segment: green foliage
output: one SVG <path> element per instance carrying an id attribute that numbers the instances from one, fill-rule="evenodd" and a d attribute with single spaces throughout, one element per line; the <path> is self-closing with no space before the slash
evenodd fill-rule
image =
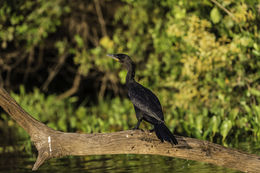
<path id="1" fill-rule="evenodd" d="M 90 133 L 97 132 L 108 132 L 112 131 L 125 130 L 129 129 L 129 126 L 133 124 L 134 120 L 134 111 L 132 106 L 128 100 L 121 100 L 118 98 L 114 99 L 112 102 L 103 100 L 101 100 L 97 106 L 86 107 L 82 106 L 76 106 L 77 97 L 71 97 L 64 100 L 60 100 L 54 95 L 50 95 L 46 96 L 42 93 L 40 93 L 39 89 L 34 89 L 33 93 L 26 93 L 25 88 L 21 85 L 19 94 L 11 93 L 11 95 L 18 103 L 24 109 L 31 115 L 38 120 L 42 122 L 48 126 L 56 130 L 75 132 L 75 131 L 80 132 Z M 16 126 L 14 120 L 7 118 L 8 116 L 2 114 L 1 116 L 12 126 Z M 20 127 L 17 135 L 27 139 L 28 136 Z"/>
<path id="2" fill-rule="evenodd" d="M 217 7 L 215 7 L 211 10 L 210 15 L 211 19 L 214 24 L 219 23 L 221 19 L 222 18 L 220 13 Z"/>
<path id="3" fill-rule="evenodd" d="M 115 16 L 115 23 L 122 23 L 123 27 L 117 26 L 113 37 L 114 52 L 127 52 L 137 63 L 137 78 L 139 82 L 153 90 L 160 98 L 166 114 L 166 120 L 170 127 L 174 127 L 179 133 L 204 139 L 208 139 L 225 142 L 228 136 L 239 138 L 252 134 L 255 140 L 260 140 L 259 131 L 260 127 L 259 120 L 259 92 L 260 88 L 259 83 L 260 78 L 259 47 L 260 32 L 257 24 L 259 20 L 256 7 L 257 0 L 249 4 L 243 1 L 236 1 L 222 2 L 220 3 L 232 13 L 235 19 L 230 16 L 218 7 L 208 1 L 152 1 L 125 1 L 126 5 L 119 9 Z M 104 53 L 112 51 L 106 47 L 102 47 Z M 120 73 L 119 77 L 124 80 L 124 76 Z M 97 68 L 102 68 L 104 64 L 100 64 Z"/>
<path id="4" fill-rule="evenodd" d="M 0 8 L 0 36 L 1 46 L 3 49 L 7 48 L 8 42 L 15 41 L 16 44 L 24 44 L 25 41 L 28 46 L 34 45 L 38 44 L 51 33 L 56 32 L 56 27 L 61 24 L 60 20 L 60 16 L 64 13 L 69 12 L 68 6 L 62 6 L 63 0 L 52 1 L 48 0 L 48 1 L 43 0 L 37 1 L 21 1 L 17 2 L 12 0 L 10 1 L 4 1 Z"/>

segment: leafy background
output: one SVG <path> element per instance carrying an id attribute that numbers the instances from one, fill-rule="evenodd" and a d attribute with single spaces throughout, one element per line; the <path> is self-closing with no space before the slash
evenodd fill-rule
<path id="1" fill-rule="evenodd" d="M 136 80 L 143 85 L 151 89 L 159 98 L 163 107 L 166 123 L 171 130 L 178 134 L 207 140 L 226 145 L 239 142 L 257 142 L 260 138 L 260 28 L 260 4 L 258 0 L 245 1 L 241 0 L 221 0 L 217 1 L 230 13 L 228 13 L 210 0 L 195 1 L 183 0 L 176 1 L 166 0 L 123 0 L 119 1 L 105 0 L 68 1 L 62 0 L 22 0 L 18 2 L 14 0 L 0 1 L 0 85 L 11 92 L 12 97 L 27 111 L 37 119 L 57 130 L 88 133 L 117 131 L 132 128 L 136 122 L 134 109 L 127 97 L 126 90 L 124 83 L 126 72 L 118 63 L 106 57 L 107 53 L 128 53 L 137 64 Z M 15 144 L 17 141 L 30 138 L 12 119 L 2 111 L 0 117 L 0 128 L 2 145 Z M 141 128 L 151 128 L 148 124 L 143 123 Z M 1 150 L 13 150 L 13 148 L 1 147 Z"/>

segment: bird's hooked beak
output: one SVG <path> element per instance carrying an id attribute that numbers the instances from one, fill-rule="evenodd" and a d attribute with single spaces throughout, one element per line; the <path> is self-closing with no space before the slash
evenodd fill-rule
<path id="1" fill-rule="evenodd" d="M 115 54 L 107 54 L 107 56 L 112 57 L 114 60 L 119 61 L 120 61 L 117 55 Z"/>

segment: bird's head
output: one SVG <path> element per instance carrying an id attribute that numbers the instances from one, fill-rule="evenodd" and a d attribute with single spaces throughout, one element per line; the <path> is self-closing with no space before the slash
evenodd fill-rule
<path id="1" fill-rule="evenodd" d="M 124 62 L 129 61 L 129 58 L 131 60 L 129 56 L 125 54 L 107 54 L 107 56 L 111 57 L 115 60 L 118 61 L 123 64 Z"/>
<path id="2" fill-rule="evenodd" d="M 134 66 L 134 64 L 130 57 L 128 55 L 124 54 L 108 54 L 107 56 L 111 57 L 122 64 L 126 67 L 128 68 L 130 66 Z"/>
<path id="3" fill-rule="evenodd" d="M 126 78 L 126 83 L 129 83 L 129 81 L 134 81 L 135 71 L 135 65 L 134 63 L 128 55 L 124 54 L 108 54 L 107 56 L 111 57 L 117 61 L 118 61 L 128 70 Z"/>

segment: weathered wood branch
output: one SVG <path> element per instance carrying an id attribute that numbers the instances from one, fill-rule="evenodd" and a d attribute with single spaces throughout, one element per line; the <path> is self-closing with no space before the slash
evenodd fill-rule
<path id="1" fill-rule="evenodd" d="M 131 130 L 111 133 L 82 134 L 78 133 L 66 133 L 53 130 L 32 117 L 18 105 L 14 99 L 2 88 L 0 88 L 0 106 L 23 128 L 28 132 L 38 151 L 38 156 L 36 162 L 33 167 L 33 170 L 37 170 L 45 161 L 52 158 L 70 155 L 75 155 L 79 156 L 88 155 L 115 154 L 150 154 L 181 158 L 209 163 L 245 172 L 260 172 L 260 157 L 256 155 L 250 154 L 233 149 L 227 148 L 220 145 L 209 142 L 196 139 L 178 136 L 177 137 L 179 144 L 173 147 L 168 143 L 161 143 L 157 138 L 154 133 L 144 132 L 136 130 L 136 131 Z"/>

